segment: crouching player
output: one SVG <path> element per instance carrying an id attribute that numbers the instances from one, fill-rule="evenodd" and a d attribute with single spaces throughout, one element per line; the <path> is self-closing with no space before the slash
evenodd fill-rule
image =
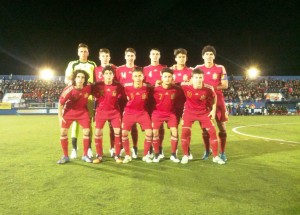
<path id="1" fill-rule="evenodd" d="M 176 153 L 178 142 L 178 135 L 177 127 L 178 123 L 175 111 L 175 105 L 178 99 L 179 87 L 176 85 L 172 84 L 173 80 L 173 70 L 169 68 L 164 68 L 161 72 L 162 76 L 161 78 L 162 82 L 160 86 L 155 86 L 153 93 L 155 104 L 154 109 L 152 113 L 153 139 L 153 145 L 155 153 L 155 157 L 152 162 L 159 162 L 160 158 L 159 153 L 160 155 L 160 146 L 159 129 L 166 121 L 171 132 L 171 153 L 170 160 L 176 163 L 180 162 L 176 155 Z"/>
<path id="2" fill-rule="evenodd" d="M 115 159 L 117 163 L 122 163 L 122 161 L 119 157 L 121 146 L 120 138 L 121 118 L 120 109 L 118 104 L 118 100 L 124 95 L 122 86 L 114 81 L 114 68 L 110 66 L 106 66 L 102 71 L 104 80 L 104 82 L 97 82 L 93 88 L 92 94 L 97 98 L 97 102 L 95 120 L 95 145 L 97 153 L 97 158 L 93 160 L 93 163 L 99 163 L 102 161 L 103 151 L 103 128 L 107 120 L 112 126 L 114 134 Z"/>
<path id="3" fill-rule="evenodd" d="M 143 68 L 139 67 L 135 67 L 132 72 L 132 77 L 133 83 L 126 83 L 124 86 L 126 96 L 128 101 L 124 109 L 122 125 L 122 143 L 125 150 L 126 155 L 122 163 L 129 163 L 132 159 L 130 153 L 128 134 L 131 129 L 132 125 L 136 123 L 140 124 L 143 130 L 145 130 L 144 151 L 143 161 L 148 162 L 146 163 L 151 163 L 152 161 L 148 154 L 149 149 L 152 144 L 152 130 L 151 121 L 150 117 L 146 108 L 146 102 L 148 98 L 149 92 L 149 88 L 143 81 L 144 78 L 143 73 Z"/>
<path id="4" fill-rule="evenodd" d="M 207 132 L 208 132 L 210 144 L 212 148 L 213 158 L 213 162 L 220 164 L 226 164 L 218 155 L 218 140 L 216 135 L 216 131 L 212 120 L 215 118 L 216 110 L 216 96 L 213 88 L 209 86 L 205 86 L 203 82 L 204 78 L 204 72 L 199 69 L 194 69 L 192 72 L 192 79 L 191 77 L 192 85 L 184 82 L 181 85 L 183 90 L 186 97 L 186 101 L 184 105 L 184 109 L 182 117 L 183 121 L 182 125 L 182 129 L 181 140 L 183 153 L 184 155 L 181 161 L 182 165 L 188 163 L 188 150 L 190 145 L 191 137 L 191 128 L 194 121 L 199 121 L 201 128 Z"/>
<path id="5" fill-rule="evenodd" d="M 76 121 L 82 126 L 83 130 L 83 143 L 84 147 L 82 160 L 91 163 L 92 161 L 87 155 L 90 142 L 90 120 L 88 108 L 87 106 L 88 102 L 88 98 L 91 93 L 91 85 L 87 84 L 88 82 L 89 76 L 87 72 L 83 70 L 75 70 L 73 74 L 72 81 L 72 85 L 67 86 L 63 91 L 60 97 L 59 101 L 58 114 L 60 126 L 60 140 L 64 156 L 56 163 L 63 164 L 69 161 L 68 150 L 68 130 L 72 122 Z"/>

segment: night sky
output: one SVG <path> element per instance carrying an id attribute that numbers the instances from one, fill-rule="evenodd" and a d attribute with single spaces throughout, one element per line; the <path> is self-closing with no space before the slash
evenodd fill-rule
<path id="1" fill-rule="evenodd" d="M 169 66 L 174 63 L 173 49 L 178 48 L 184 48 L 188 50 L 188 60 L 187 65 L 193 67 L 198 64 L 202 63 L 201 54 L 202 47 L 207 44 L 214 45 L 217 50 L 216 63 L 224 65 L 229 75 L 243 75 L 245 70 L 252 65 L 257 65 L 261 70 L 261 75 L 300 75 L 300 4 L 295 1 L 256 0 L 232 1 L 212 0 L 208 1 L 176 0 L 141 0 L 76 1 L 32 0 L 2 0 L 0 7 L 1 16 L 0 21 L 0 75 L 7 74 L 29 75 L 36 74 L 39 67 L 50 66 L 56 70 L 57 75 L 63 75 L 68 62 L 77 59 L 77 45 L 82 42 L 88 44 L 90 49 L 90 59 L 99 64 L 98 55 L 99 48 L 110 48 L 112 57 L 111 62 L 118 66 L 124 64 L 124 50 L 128 47 L 136 48 L 137 54 L 136 65 L 144 66 L 149 64 L 149 50 L 154 47 L 161 49 L 161 63 Z"/>

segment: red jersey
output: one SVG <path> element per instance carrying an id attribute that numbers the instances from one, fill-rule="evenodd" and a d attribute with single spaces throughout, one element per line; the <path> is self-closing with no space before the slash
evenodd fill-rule
<path id="1" fill-rule="evenodd" d="M 72 85 L 66 87 L 63 91 L 60 97 L 59 102 L 62 105 L 64 105 L 64 115 L 68 112 L 72 110 L 74 111 L 74 110 L 79 113 L 86 112 L 88 112 L 87 104 L 88 102 L 88 98 L 91 93 L 91 85 L 90 86 L 89 84 L 82 88 L 84 89 L 77 89 Z"/>
<path id="2" fill-rule="evenodd" d="M 162 69 L 167 67 L 166 65 L 162 65 L 160 64 L 155 66 L 149 65 L 143 68 L 144 77 L 145 77 L 144 81 L 154 86 L 157 80 L 161 80 L 161 71 Z"/>
<path id="3" fill-rule="evenodd" d="M 225 69 L 222 68 L 225 68 L 221 65 L 214 64 L 211 68 L 207 68 L 203 63 L 202 65 L 198 65 L 194 68 L 198 68 L 204 71 L 204 83 L 206 83 L 214 87 L 217 94 L 221 94 L 222 96 L 222 90 L 217 90 L 216 87 L 221 84 L 222 79 L 223 80 L 227 80 L 227 75 Z"/>
<path id="4" fill-rule="evenodd" d="M 215 94 L 212 89 L 208 88 L 203 85 L 201 89 L 194 89 L 193 85 L 183 83 L 182 86 L 186 99 L 186 101 L 184 105 L 184 112 L 186 111 L 197 114 L 205 114 L 210 112 L 210 106 L 215 96 Z"/>
<path id="5" fill-rule="evenodd" d="M 185 66 L 183 69 L 179 70 L 177 69 L 176 65 L 172 66 L 171 69 L 173 69 L 174 72 L 173 77 L 174 83 L 180 83 L 185 81 L 183 80 L 189 81 L 191 77 L 192 71 L 192 69 Z"/>
<path id="6" fill-rule="evenodd" d="M 118 100 L 124 96 L 124 92 L 123 88 L 120 83 L 113 82 L 112 84 L 108 85 L 107 85 L 103 82 L 99 82 L 95 84 L 93 88 L 92 93 L 97 99 L 97 107 L 96 105 L 97 112 L 102 110 L 106 111 L 111 110 L 119 110 Z"/>
<path id="7" fill-rule="evenodd" d="M 132 83 L 133 79 L 132 81 L 132 73 L 133 69 L 137 66 L 135 66 L 132 68 L 127 67 L 126 65 L 123 65 L 119 67 L 116 70 L 116 80 L 118 81 L 124 86 L 125 83 Z"/>
<path id="8" fill-rule="evenodd" d="M 146 103 L 147 101 L 150 88 L 144 83 L 141 88 L 135 88 L 133 84 L 134 83 L 128 83 L 124 85 L 125 92 L 128 101 L 125 107 L 124 112 L 136 113 L 140 113 L 141 112 L 146 111 Z"/>
<path id="9" fill-rule="evenodd" d="M 95 82 L 105 81 L 103 79 L 103 76 L 102 71 L 104 67 L 103 68 L 100 64 L 100 66 L 96 67 L 94 71 L 94 74 Z M 117 67 L 113 64 L 108 65 L 111 66 L 115 71 L 116 73 L 116 69 Z"/>
<path id="10" fill-rule="evenodd" d="M 176 85 L 172 85 L 170 88 L 166 89 L 161 86 L 158 86 L 154 88 L 153 96 L 155 101 L 155 104 L 154 111 L 157 111 L 165 113 L 175 113 L 175 105 L 178 98 L 178 88 Z"/>

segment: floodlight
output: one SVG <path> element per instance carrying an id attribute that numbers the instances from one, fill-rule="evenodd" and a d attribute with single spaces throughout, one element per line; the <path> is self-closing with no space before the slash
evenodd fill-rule
<path id="1" fill-rule="evenodd" d="M 52 69 L 48 68 L 44 68 L 40 70 L 40 75 L 41 79 L 47 80 L 51 80 L 54 76 L 54 71 Z"/>
<path id="2" fill-rule="evenodd" d="M 247 75 L 250 79 L 254 79 L 258 76 L 260 72 L 257 68 L 253 67 L 247 70 Z"/>

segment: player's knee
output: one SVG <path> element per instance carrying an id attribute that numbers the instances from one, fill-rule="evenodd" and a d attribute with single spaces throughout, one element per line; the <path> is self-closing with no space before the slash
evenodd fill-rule
<path id="1" fill-rule="evenodd" d="M 60 132 L 60 135 L 63 136 L 67 136 L 68 132 L 68 129 L 64 128 L 62 128 Z"/>
<path id="2" fill-rule="evenodd" d="M 226 131 L 220 131 L 219 133 L 219 137 L 222 138 L 226 138 L 227 136 L 227 135 Z"/>
<path id="3" fill-rule="evenodd" d="M 89 136 L 90 132 L 90 129 L 88 128 L 84 129 L 83 130 L 83 136 Z"/>
<path id="4" fill-rule="evenodd" d="M 178 132 L 177 128 L 173 128 L 175 127 L 171 128 L 170 127 L 171 134 L 172 136 L 176 136 L 177 137 L 178 136 Z"/>
<path id="5" fill-rule="evenodd" d="M 206 131 L 208 135 L 208 137 L 214 137 L 216 134 L 216 130 L 214 126 L 211 127 L 202 129 L 204 130 L 203 131 L 203 132 Z"/>
<path id="6" fill-rule="evenodd" d="M 61 134 L 60 138 L 61 140 L 68 139 L 68 135 L 66 134 Z"/>
<path id="7" fill-rule="evenodd" d="M 153 132 L 153 137 L 156 136 L 160 135 L 159 134 L 159 131 L 156 129 L 154 129 Z"/>
<path id="8" fill-rule="evenodd" d="M 209 137 L 209 133 L 208 133 L 207 129 L 203 129 L 203 130 L 202 134 L 203 138 L 208 138 Z"/>
<path id="9" fill-rule="evenodd" d="M 147 136 L 151 136 L 151 138 L 153 134 L 152 129 L 145 129 L 145 135 Z"/>
<path id="10" fill-rule="evenodd" d="M 97 135 L 101 135 L 102 137 L 103 133 L 102 129 L 96 129 L 95 132 L 95 137 Z"/>
<path id="11" fill-rule="evenodd" d="M 115 135 L 118 134 L 116 135 L 120 135 L 121 129 L 119 128 L 114 128 L 113 131 Z"/>
<path id="12" fill-rule="evenodd" d="M 145 137 L 146 141 L 152 141 L 152 135 L 146 135 Z"/>
<path id="13" fill-rule="evenodd" d="M 179 141 L 178 140 L 177 134 L 176 136 L 172 135 L 171 136 L 171 140 Z"/>
<path id="14" fill-rule="evenodd" d="M 155 141 L 159 140 L 159 138 L 158 134 L 154 135 L 153 133 L 153 141 Z"/>
<path id="15" fill-rule="evenodd" d="M 128 131 L 124 130 L 122 132 L 122 139 L 125 138 L 123 139 L 128 139 Z"/>
<path id="16" fill-rule="evenodd" d="M 182 139 L 186 139 L 190 136 L 191 132 L 190 128 L 183 127 L 182 129 L 182 133 L 181 137 L 182 135 Z"/>
<path id="17" fill-rule="evenodd" d="M 101 134 L 96 134 L 94 135 L 95 139 L 102 139 L 103 137 L 103 135 Z"/>

